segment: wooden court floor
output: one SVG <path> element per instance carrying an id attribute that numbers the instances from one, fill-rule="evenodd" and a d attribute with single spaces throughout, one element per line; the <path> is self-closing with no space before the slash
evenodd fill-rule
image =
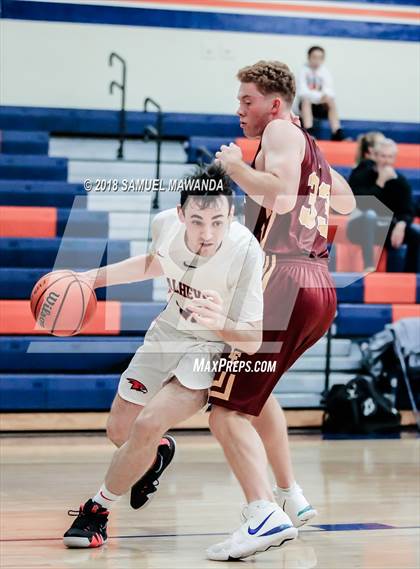
<path id="1" fill-rule="evenodd" d="M 100 485 L 113 448 L 103 436 L 6 437 L 1 440 L 1 568 L 104 569 L 195 569 L 233 566 L 204 559 L 204 550 L 208 545 L 221 540 L 240 523 L 239 515 L 242 498 L 239 488 L 226 466 L 222 452 L 209 434 L 176 434 L 178 445 L 175 461 L 162 480 L 158 495 L 148 508 L 139 512 L 131 510 L 125 496 L 111 513 L 108 544 L 99 550 L 68 550 L 63 547 L 60 537 L 74 519 L 67 516 L 67 510 L 76 508 L 96 491 Z M 400 439 L 358 440 L 323 440 L 317 435 L 291 435 L 291 442 L 297 478 L 319 513 L 312 525 L 303 528 L 298 539 L 281 549 L 270 551 L 241 563 L 254 569 L 358 569 L 416 569 L 420 564 L 419 439 L 409 434 Z"/>

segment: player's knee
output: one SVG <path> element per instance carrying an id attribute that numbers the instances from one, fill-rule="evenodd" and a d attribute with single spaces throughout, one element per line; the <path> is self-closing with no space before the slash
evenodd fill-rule
<path id="1" fill-rule="evenodd" d="M 129 432 L 128 434 L 127 429 L 123 422 L 119 420 L 115 417 L 111 416 L 108 419 L 106 426 L 106 431 L 107 437 L 115 446 L 120 447 L 125 443 L 128 438 Z"/>
<path id="2" fill-rule="evenodd" d="M 209 418 L 209 427 L 214 436 L 219 440 L 226 437 L 230 437 L 238 424 L 239 421 L 248 420 L 249 416 L 234 410 L 228 409 L 224 407 L 213 405 Z"/>
<path id="3" fill-rule="evenodd" d="M 164 417 L 153 410 L 149 411 L 146 407 L 134 423 L 133 427 L 132 438 L 136 440 L 141 439 L 143 442 L 145 439 L 150 440 L 154 439 L 159 440 L 167 429 L 166 425 L 164 423 Z"/>
<path id="4" fill-rule="evenodd" d="M 209 415 L 209 427 L 213 435 L 217 438 L 219 439 L 218 434 L 220 428 L 221 418 L 220 414 L 218 412 L 219 407 L 213 405 L 213 406 Z"/>
<path id="5" fill-rule="evenodd" d="M 197 390 L 195 396 L 196 406 L 198 409 L 202 409 L 208 402 L 208 391 L 209 390 L 206 389 L 202 390 Z"/>

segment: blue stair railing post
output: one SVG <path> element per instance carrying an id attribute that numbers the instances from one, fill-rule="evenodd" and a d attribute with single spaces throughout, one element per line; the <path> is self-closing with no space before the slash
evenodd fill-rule
<path id="1" fill-rule="evenodd" d="M 156 171 L 155 178 L 159 180 L 160 176 L 161 150 L 161 146 L 163 131 L 163 115 L 161 107 L 156 101 L 149 97 L 144 100 L 144 113 L 148 112 L 148 106 L 152 105 L 156 108 L 157 112 L 156 124 L 155 127 L 149 126 L 145 128 L 145 134 L 147 138 L 150 134 L 155 138 L 156 142 L 156 148 L 157 152 L 156 157 Z M 154 194 L 153 203 L 153 209 L 159 209 L 159 191 L 155 190 Z"/>
<path id="2" fill-rule="evenodd" d="M 205 167 L 206 163 L 204 161 L 206 157 L 209 161 L 209 165 L 214 159 L 214 155 L 204 146 L 200 146 L 197 150 L 197 164 L 201 167 Z"/>
<path id="3" fill-rule="evenodd" d="M 114 58 L 121 62 L 122 68 L 122 80 L 120 84 L 116 81 L 112 81 L 109 86 L 109 91 L 112 95 L 114 87 L 120 89 L 121 93 L 121 108 L 120 112 L 119 135 L 119 146 L 117 152 L 117 159 L 123 159 L 124 149 L 124 145 L 126 133 L 126 112 L 125 108 L 126 94 L 126 63 L 124 59 L 116 53 L 112 52 L 109 56 L 109 66 L 113 66 Z"/>

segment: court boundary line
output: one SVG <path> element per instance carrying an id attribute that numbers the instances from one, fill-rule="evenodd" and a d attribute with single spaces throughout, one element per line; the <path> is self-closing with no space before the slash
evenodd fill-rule
<path id="1" fill-rule="evenodd" d="M 144 535 L 146 534 L 133 535 L 109 536 L 107 540 L 124 539 L 151 539 L 191 537 L 208 537 L 227 536 L 231 534 L 227 532 L 216 532 L 212 533 L 191 533 L 169 534 L 156 534 Z M 379 524 L 383 527 L 362 528 L 364 527 L 345 529 L 323 529 L 322 527 L 310 526 L 317 529 L 308 529 L 300 530 L 300 533 L 331 533 L 362 531 L 372 531 L 420 529 L 420 526 L 388 526 L 384 524 Z M 0 539 L 0 543 L 32 542 L 53 541 L 61 541 L 63 537 L 55 537 L 51 538 L 12 538 Z M 345 526 L 347 524 L 336 524 Z M 364 524 L 353 524 L 362 526 Z M 366 523 L 367 526 L 373 523 Z M 335 525 L 333 524 L 324 524 L 327 525 Z"/>

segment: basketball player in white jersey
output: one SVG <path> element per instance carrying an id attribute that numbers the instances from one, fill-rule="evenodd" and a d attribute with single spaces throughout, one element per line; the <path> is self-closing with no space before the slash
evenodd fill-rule
<path id="1" fill-rule="evenodd" d="M 78 275 L 97 287 L 115 285 L 166 276 L 170 296 L 166 307 L 152 324 L 141 346 L 122 375 L 108 422 L 108 437 L 118 446 L 102 486 L 78 511 L 68 513 L 78 516 L 64 536 L 64 544 L 69 547 L 99 547 L 107 541 L 106 529 L 109 511 L 119 498 L 131 489 L 131 505 L 136 509 L 144 506 L 156 488 L 159 476 L 172 460 L 175 448 L 175 439 L 165 434 L 168 429 L 193 415 L 206 405 L 214 374 L 209 363 L 216 361 L 222 362 L 221 356 L 225 343 L 246 353 L 255 353 L 260 347 L 263 309 L 262 278 L 263 255 L 258 242 L 248 229 L 233 219 L 232 191 L 221 167 L 211 166 L 192 179 L 199 180 L 199 189 L 183 190 L 179 208 L 159 213 L 152 223 L 152 250 L 147 254 Z M 205 191 L 210 179 L 217 182 L 217 189 Z M 197 372 L 196 363 L 201 361 L 201 370 Z"/>

